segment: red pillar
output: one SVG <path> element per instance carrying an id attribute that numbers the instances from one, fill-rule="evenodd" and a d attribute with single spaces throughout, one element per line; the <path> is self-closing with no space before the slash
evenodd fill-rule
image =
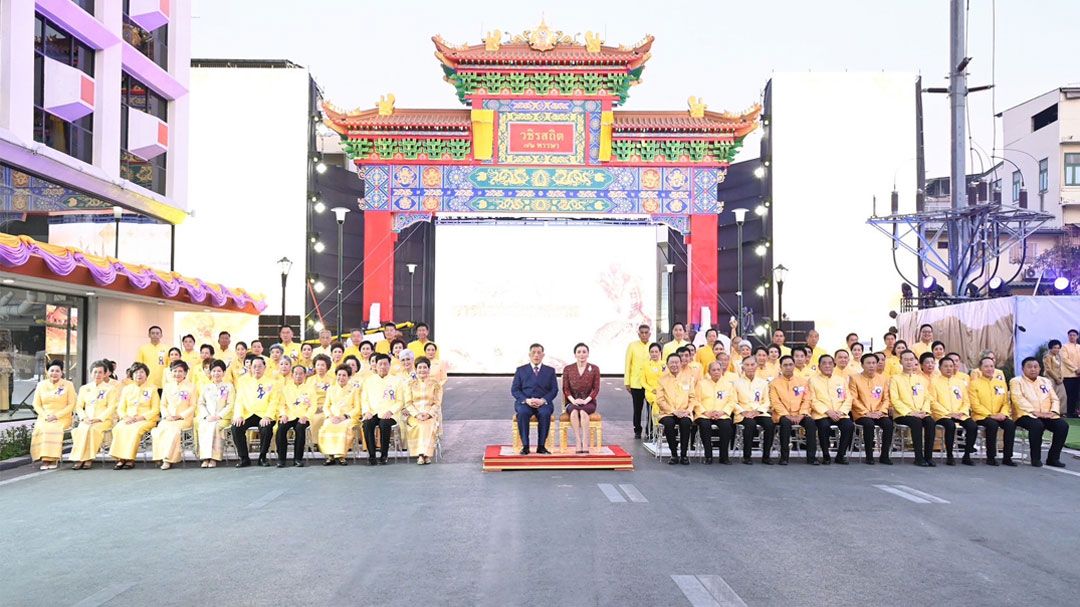
<path id="1" fill-rule="evenodd" d="M 364 215 L 364 235 L 363 316 L 368 317 L 372 303 L 379 303 L 381 308 L 381 321 L 392 319 L 393 310 L 394 274 L 394 249 L 397 235 L 392 231 L 393 221 L 393 213 L 386 211 L 366 211 Z"/>
<path id="2" fill-rule="evenodd" d="M 701 323 L 701 307 L 708 307 L 712 312 L 711 316 L 713 325 L 718 325 L 718 258 L 717 251 L 718 229 L 718 216 L 714 214 L 690 215 L 690 242 L 688 248 L 688 281 L 689 315 L 691 324 Z"/>

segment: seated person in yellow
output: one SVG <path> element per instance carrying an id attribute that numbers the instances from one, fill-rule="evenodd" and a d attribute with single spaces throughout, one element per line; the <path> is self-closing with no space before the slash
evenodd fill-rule
<path id="1" fill-rule="evenodd" d="M 324 466 L 335 464 L 346 465 L 348 452 L 355 439 L 355 433 L 360 411 L 359 401 L 360 393 L 350 387 L 351 369 L 348 365 L 339 365 L 335 370 L 335 381 L 326 392 L 325 407 L 324 405 L 325 419 L 319 432 L 318 441 L 319 450 L 325 455 Z"/>
<path id="2" fill-rule="evenodd" d="M 681 356 L 674 352 L 667 356 L 667 372 L 663 373 L 659 379 L 656 394 L 656 405 L 658 409 L 659 421 L 667 440 L 671 455 L 668 465 L 690 465 L 687 454 L 697 397 L 694 389 L 695 385 L 689 373 L 683 373 Z M 676 441 L 676 430 L 679 435 Z"/>
<path id="3" fill-rule="evenodd" d="M 708 365 L 708 375 L 696 384 L 697 404 L 694 415 L 705 450 L 704 464 L 713 464 L 713 453 L 712 428 L 716 426 L 720 449 L 719 463 L 730 464 L 729 447 L 734 432 L 733 413 L 736 401 L 734 385 L 725 375 L 725 365 L 715 360 Z"/>
<path id="4" fill-rule="evenodd" d="M 425 465 L 430 463 L 435 454 L 436 439 L 441 421 L 442 385 L 430 375 L 430 361 L 425 357 L 421 357 L 415 363 L 416 377 L 407 384 L 405 411 L 409 414 L 406 423 L 407 439 L 410 455 L 415 456 L 419 465 Z"/>
<path id="5" fill-rule="evenodd" d="M 270 466 L 267 456 L 273 434 L 273 429 L 283 396 L 283 381 L 270 377 L 264 357 L 254 356 L 251 360 L 251 372 L 236 385 L 236 402 L 234 406 L 231 433 L 240 460 L 235 466 L 239 468 L 251 466 L 251 462 L 248 451 L 246 432 L 248 428 L 258 428 L 260 447 L 258 462 L 260 466 Z"/>
<path id="6" fill-rule="evenodd" d="M 172 379 L 163 390 L 161 398 L 161 418 L 157 426 L 151 431 L 152 445 L 152 460 L 162 462 L 161 470 L 169 470 L 173 464 L 183 462 L 184 455 L 182 447 L 182 432 L 193 428 L 196 405 L 196 396 L 194 386 L 187 380 L 188 366 L 182 359 L 171 363 L 169 370 Z"/>
<path id="7" fill-rule="evenodd" d="M 336 381 L 335 375 L 329 372 L 332 363 L 330 357 L 324 354 L 316 354 L 313 359 L 313 373 L 308 377 L 307 382 L 312 389 L 312 395 L 316 398 L 315 407 L 310 418 L 310 434 L 315 447 L 318 447 L 319 432 L 325 417 L 325 406 L 327 391 Z"/>
<path id="8" fill-rule="evenodd" d="M 975 464 L 970 455 L 976 449 L 977 426 L 970 414 L 970 404 L 966 382 L 956 375 L 956 367 L 954 361 L 946 356 L 939 361 L 940 374 L 931 382 L 931 410 L 936 423 L 945 429 L 946 465 L 955 466 L 953 451 L 957 424 L 965 430 L 966 443 L 962 460 L 963 465 L 974 466 Z"/>
<path id="9" fill-rule="evenodd" d="M 361 393 L 361 409 L 363 417 L 363 430 L 369 456 L 368 465 L 383 465 L 387 463 L 392 427 L 397 424 L 396 418 L 404 407 L 404 385 L 400 378 L 390 375 L 390 357 L 384 354 L 377 354 L 374 358 L 376 372 L 365 380 Z M 379 455 L 376 459 L 376 446 L 375 431 L 377 427 L 379 431 Z"/>
<path id="10" fill-rule="evenodd" d="M 1060 416 L 1060 402 L 1056 394 L 1052 381 L 1039 375 L 1041 369 L 1039 361 L 1036 357 L 1027 357 L 1022 362 L 1023 375 L 1013 378 L 1010 382 L 1010 393 L 1013 401 L 1016 424 L 1028 431 L 1031 451 L 1031 466 L 1042 467 L 1041 449 L 1043 432 L 1047 430 L 1052 433 L 1052 441 L 1046 459 L 1046 465 L 1053 467 L 1064 468 L 1065 464 L 1059 459 L 1069 431 L 1069 424 Z"/>
<path id="11" fill-rule="evenodd" d="M 197 389 L 195 429 L 196 433 L 198 458 L 202 460 L 201 468 L 214 468 L 223 458 L 223 430 L 229 426 L 235 401 L 235 391 L 232 385 L 224 381 L 227 365 L 222 360 L 215 360 L 210 363 L 210 380 Z"/>
<path id="12" fill-rule="evenodd" d="M 837 464 L 846 465 L 854 432 L 854 423 L 850 418 L 852 398 L 848 388 L 849 377 L 835 371 L 835 358 L 825 353 L 818 359 L 818 370 L 809 380 L 812 416 L 815 420 L 819 441 L 822 451 L 822 464 L 826 465 L 830 464 L 830 427 L 837 427 L 840 433 L 839 442 L 835 460 Z"/>
<path id="13" fill-rule="evenodd" d="M 63 365 L 59 360 L 50 361 L 47 367 L 47 378 L 38 383 L 34 393 L 33 408 L 37 415 L 32 434 L 30 454 L 33 461 L 42 460 L 41 470 L 55 469 L 62 455 L 64 430 L 71 426 L 77 395 L 74 385 L 63 377 Z"/>
<path id="14" fill-rule="evenodd" d="M 752 443 L 759 426 L 764 433 L 762 444 L 762 463 L 768 465 L 773 464 L 770 455 L 775 433 L 769 396 L 769 384 L 764 378 L 758 377 L 756 361 L 753 356 L 746 356 L 741 360 L 742 375 L 734 381 L 737 400 L 734 414 L 735 422 L 743 425 L 743 464 L 752 464 L 751 455 Z"/>
<path id="15" fill-rule="evenodd" d="M 313 384 L 307 383 L 307 374 L 304 367 L 298 365 L 290 368 L 290 375 L 283 384 L 282 402 L 278 414 L 276 433 L 277 468 L 282 468 L 286 466 L 288 443 L 288 434 L 290 430 L 294 432 L 294 467 L 304 467 L 303 458 L 307 432 L 318 401 Z"/>
<path id="16" fill-rule="evenodd" d="M 648 404 L 649 414 L 654 421 L 658 420 L 659 412 L 656 402 L 657 389 L 659 385 L 659 380 L 665 369 L 665 365 L 661 359 L 662 346 L 658 343 L 653 343 L 649 344 L 648 351 L 649 358 L 642 368 L 642 387 L 645 393 L 645 400 Z"/>
<path id="17" fill-rule="evenodd" d="M 1003 432 L 1003 465 L 1013 467 L 1017 465 L 1012 459 L 1015 439 L 1016 424 L 1012 418 L 1012 406 L 1009 399 L 1009 389 L 1005 380 L 998 377 L 993 358 L 981 357 L 978 370 L 972 373 L 968 388 L 973 417 L 978 425 L 983 426 L 985 435 L 986 455 L 986 464 L 992 466 L 997 466 L 997 433 L 1000 428 Z"/>
<path id="18" fill-rule="evenodd" d="M 122 389 L 117 407 L 118 421 L 111 431 L 112 437 L 109 455 L 118 461 L 113 469 L 133 469 L 139 447 L 143 437 L 155 427 L 160 416 L 160 405 L 158 388 L 149 381 L 150 370 L 146 364 L 137 361 L 131 366 L 132 383 Z"/>
<path id="19" fill-rule="evenodd" d="M 106 431 L 110 430 L 114 423 L 116 404 L 120 389 L 107 381 L 107 371 L 108 361 L 98 360 L 91 365 L 91 382 L 85 385 L 79 390 L 74 411 L 80 422 L 71 430 L 72 448 L 69 454 L 69 461 L 74 462 L 73 470 L 89 469 L 100 448 Z"/>
<path id="20" fill-rule="evenodd" d="M 879 462 L 886 465 L 892 465 L 890 453 L 892 447 L 895 425 L 889 414 L 890 407 L 889 392 L 889 379 L 880 372 L 883 359 L 872 353 L 861 356 L 861 373 L 849 376 L 849 388 L 852 398 L 852 414 L 854 421 L 862 427 L 867 464 L 874 464 L 873 452 L 875 440 L 875 427 L 880 427 L 882 435 Z M 856 343 L 852 350 L 861 345 Z"/>
<path id="21" fill-rule="evenodd" d="M 796 424 L 804 429 L 807 460 L 808 465 L 821 465 L 816 456 L 816 438 L 817 426 L 810 415 L 811 410 L 808 379 L 795 374 L 794 358 L 790 355 L 782 355 L 780 359 L 781 374 L 769 385 L 771 411 L 774 423 L 778 424 L 780 429 L 780 465 L 788 465 L 791 442 L 791 431 Z M 770 350 L 778 346 L 772 345 Z"/>
<path id="22" fill-rule="evenodd" d="M 933 456 L 935 433 L 935 425 L 932 417 L 928 383 L 924 375 L 917 370 L 919 365 L 915 353 L 904 349 L 900 356 L 903 372 L 890 378 L 889 391 L 889 398 L 895 423 L 905 425 L 911 428 L 911 437 L 915 458 L 915 465 L 923 467 L 934 467 Z M 897 350 L 900 346 L 897 341 Z"/>

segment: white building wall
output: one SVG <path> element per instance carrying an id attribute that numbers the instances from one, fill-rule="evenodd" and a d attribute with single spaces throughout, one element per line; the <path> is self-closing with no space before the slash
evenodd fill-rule
<path id="1" fill-rule="evenodd" d="M 163 343 L 179 346 L 179 340 L 172 341 L 174 308 L 170 305 L 158 305 L 154 303 L 128 300 L 111 297 L 97 297 L 90 300 L 88 308 L 89 326 L 93 328 L 88 334 L 87 363 L 103 358 L 117 361 L 118 374 L 132 363 L 139 347 L 148 342 L 147 330 L 155 324 L 163 328 Z"/>
<path id="2" fill-rule="evenodd" d="M 1012 199 L 1012 185 L 1013 173 L 1018 165 L 1022 174 L 1024 186 L 1027 191 L 1029 209 L 1044 211 L 1053 214 L 1055 219 L 1043 227 L 1060 229 L 1062 213 L 1059 201 L 1063 157 L 1060 152 L 1060 120 L 1036 131 L 1032 131 L 1032 116 L 1058 102 L 1060 94 L 1057 88 L 1004 112 L 1002 116 L 1003 146 L 1005 161 L 1000 169 L 1003 204 L 1010 205 L 1018 204 Z M 1040 196 L 1038 161 L 1044 158 L 1048 159 L 1048 190 Z"/>
<path id="3" fill-rule="evenodd" d="M 269 306 L 263 314 L 279 314 L 281 286 L 277 260 L 285 256 L 294 262 L 288 281 L 286 313 L 303 315 L 305 281 L 307 170 L 309 115 L 309 72 L 301 68 L 262 69 L 254 68 L 195 68 L 191 70 L 190 141 L 190 208 L 192 216 L 177 228 L 176 271 L 266 294 Z"/>
<path id="4" fill-rule="evenodd" d="M 848 331 L 874 338 L 875 347 L 891 322 L 887 312 L 898 309 L 902 278 L 895 272 L 890 238 L 866 223 L 876 198 L 879 215 L 887 215 L 894 183 L 900 195 L 901 212 L 914 210 L 916 183 L 916 75 L 909 73 L 844 73 L 779 73 L 772 78 L 771 161 L 774 263 L 787 266 L 783 303 L 784 313 L 793 320 L 815 320 L 822 337 L 821 346 L 829 350 L 841 347 Z M 900 251 L 896 261 L 907 277 L 915 279 L 916 257 Z"/>

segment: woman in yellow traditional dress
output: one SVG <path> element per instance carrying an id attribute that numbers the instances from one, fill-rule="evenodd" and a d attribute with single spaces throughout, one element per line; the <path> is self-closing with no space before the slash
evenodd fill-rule
<path id="1" fill-rule="evenodd" d="M 196 422 L 196 429 L 198 457 L 202 460 L 201 468 L 214 468 L 223 458 L 223 446 L 224 438 L 221 429 L 229 427 L 235 396 L 234 387 L 223 380 L 228 367 L 222 360 L 214 360 L 210 365 L 210 381 L 202 386 L 198 391 Z"/>
<path id="2" fill-rule="evenodd" d="M 62 455 L 63 437 L 64 431 L 71 426 L 73 413 L 76 403 L 76 392 L 73 383 L 63 378 L 63 364 L 59 361 L 51 361 L 47 367 L 47 378 L 38 383 L 34 393 L 33 408 L 38 416 L 33 428 L 30 453 L 33 461 L 42 460 L 41 470 L 55 469 Z"/>
<path id="3" fill-rule="evenodd" d="M 183 430 L 192 430 L 196 405 L 194 386 L 187 380 L 188 366 L 181 359 L 172 363 L 169 369 L 173 379 L 163 390 L 161 401 L 161 420 L 151 432 L 152 442 L 152 460 L 162 461 L 161 470 L 169 470 L 173 464 L 181 462 L 184 456 L 181 442 Z"/>
<path id="4" fill-rule="evenodd" d="M 101 446 L 105 433 L 111 429 L 114 423 L 116 406 L 119 390 L 117 386 L 108 381 L 108 360 L 97 360 L 91 366 L 91 382 L 85 385 L 79 390 L 74 411 L 79 420 L 78 425 L 71 430 L 72 446 L 68 459 L 75 464 L 71 468 L 75 470 L 89 469 Z"/>
<path id="5" fill-rule="evenodd" d="M 160 403 L 157 387 L 148 381 L 149 369 L 147 365 L 137 362 L 131 366 L 132 383 L 122 389 L 117 408 L 118 423 L 113 427 L 109 455 L 118 460 L 113 469 L 130 469 L 134 467 L 136 455 L 143 436 L 155 426 L 160 416 Z"/>
<path id="6" fill-rule="evenodd" d="M 416 456 L 418 465 L 425 465 L 430 463 L 435 451 L 436 440 L 441 422 L 441 405 L 443 392 L 441 384 L 430 376 L 430 362 L 426 357 L 422 357 L 415 362 L 416 378 L 407 384 L 405 410 L 408 416 L 405 423 L 406 427 L 407 442 L 411 456 Z"/>
<path id="7" fill-rule="evenodd" d="M 438 348 L 435 343 L 428 341 L 424 347 L 425 357 L 429 360 L 430 368 L 430 376 L 444 386 L 448 378 L 448 368 L 445 362 L 438 358 Z"/>
<path id="8" fill-rule="evenodd" d="M 355 429 L 359 420 L 360 391 L 350 388 L 351 368 L 342 364 L 336 370 L 336 382 L 327 390 L 324 410 L 326 417 L 320 430 L 318 441 L 319 448 L 326 458 L 324 465 L 340 464 L 347 465 L 346 457 L 350 447 L 355 440 Z"/>
<path id="9" fill-rule="evenodd" d="M 337 379 L 329 371 L 331 363 L 329 356 L 323 354 L 319 354 L 314 357 L 313 362 L 314 373 L 307 379 L 307 383 L 312 387 L 312 393 L 316 399 L 314 413 L 310 418 L 310 434 L 316 448 L 320 431 L 326 416 L 325 410 L 326 396 L 327 392 Z"/>
<path id="10" fill-rule="evenodd" d="M 649 359 L 644 365 L 642 379 L 642 386 L 645 391 L 645 399 L 649 406 L 650 415 L 650 419 L 655 420 L 659 413 L 656 403 L 657 390 L 659 385 L 659 380 L 664 371 L 665 367 L 664 363 L 661 359 L 662 347 L 659 343 L 651 343 L 648 350 Z"/>

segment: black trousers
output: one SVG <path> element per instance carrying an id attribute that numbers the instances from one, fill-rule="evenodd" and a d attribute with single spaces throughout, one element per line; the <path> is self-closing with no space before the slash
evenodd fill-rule
<path id="1" fill-rule="evenodd" d="M 675 457 L 677 453 L 676 449 L 679 448 L 678 454 L 682 457 L 686 457 L 692 429 L 693 423 L 689 417 L 677 417 L 673 415 L 669 415 L 658 419 L 663 428 L 664 435 L 667 440 L 671 455 Z M 678 437 L 676 440 L 676 431 L 678 431 Z"/>
<path id="2" fill-rule="evenodd" d="M 933 418 L 929 416 L 918 418 L 914 416 L 904 416 L 894 419 L 895 423 L 907 426 L 911 429 L 911 433 L 916 462 L 932 460 L 935 435 L 935 426 Z"/>
<path id="3" fill-rule="evenodd" d="M 745 417 L 740 423 L 743 427 L 743 458 L 751 458 L 752 444 L 759 426 L 763 430 L 764 434 L 762 449 L 763 458 L 769 458 L 775 435 L 775 426 L 771 417 L 762 415 L 752 418 Z"/>
<path id="4" fill-rule="evenodd" d="M 1069 432 L 1069 424 L 1063 419 L 1042 419 L 1029 416 L 1025 416 L 1016 421 L 1016 425 L 1028 431 L 1030 443 L 1031 461 L 1036 462 L 1041 461 L 1041 448 L 1044 430 L 1052 432 L 1051 446 L 1047 455 L 1047 462 L 1059 462 L 1061 452 Z"/>
<path id="5" fill-rule="evenodd" d="M 804 415 L 798 425 L 804 427 L 805 435 L 807 460 L 810 461 L 816 458 L 817 439 L 816 440 L 817 427 L 812 418 L 808 415 Z M 781 456 L 781 460 L 786 460 L 790 455 L 791 436 L 794 425 L 788 417 L 781 417 L 779 424 L 779 432 Z"/>
<path id="6" fill-rule="evenodd" d="M 977 424 L 973 419 L 969 418 L 959 421 L 952 418 L 943 418 L 936 421 L 936 424 L 943 427 L 945 431 L 945 445 L 948 458 L 952 458 L 957 424 L 964 428 L 966 440 L 964 454 L 967 455 L 975 451 L 976 447 L 977 433 Z"/>
<path id="7" fill-rule="evenodd" d="M 258 428 L 259 433 L 260 447 L 259 460 L 266 459 L 270 446 L 273 434 L 274 423 L 272 422 L 264 427 L 259 425 L 261 418 L 256 415 L 251 415 L 239 426 L 234 425 L 230 427 L 234 443 L 240 460 L 244 462 L 250 462 L 247 439 L 246 438 L 246 430 L 250 428 Z"/>
<path id="8" fill-rule="evenodd" d="M 886 416 L 875 419 L 866 416 L 862 416 L 856 423 L 862 425 L 864 445 L 867 458 L 872 458 L 875 441 L 875 434 L 874 430 L 875 426 L 882 428 L 882 443 L 880 453 L 881 457 L 887 457 L 892 447 L 895 424 L 892 419 Z"/>
<path id="9" fill-rule="evenodd" d="M 986 455 L 988 460 L 995 460 L 997 452 L 997 433 L 1000 427 L 1003 431 L 1003 456 L 1005 460 L 1011 460 L 1013 453 L 1016 427 L 1016 423 L 1010 418 L 1006 417 L 1003 421 L 999 421 L 989 418 L 985 418 L 977 422 L 977 424 L 984 427 L 986 446 Z"/>
<path id="10" fill-rule="evenodd" d="M 369 458 L 376 459 L 377 453 L 375 435 L 375 429 L 379 428 L 381 442 L 378 455 L 383 458 L 387 458 L 390 443 L 392 428 L 397 422 L 393 419 L 385 419 L 375 416 L 362 422 L 364 436 L 368 451 Z"/>
<path id="11" fill-rule="evenodd" d="M 713 457 L 713 427 L 716 426 L 716 435 L 720 444 L 720 461 L 727 461 L 729 458 L 729 444 L 731 436 L 734 432 L 734 427 L 731 419 L 722 419 L 714 420 L 707 418 L 699 418 L 696 421 L 701 439 L 704 445 L 705 455 L 708 459 Z"/>
<path id="12" fill-rule="evenodd" d="M 300 461 L 303 459 L 306 440 L 306 433 L 310 423 L 308 422 L 301 422 L 299 418 L 278 425 L 276 437 L 276 449 L 279 462 L 284 462 L 287 458 L 287 436 L 290 429 L 294 431 L 294 461 Z"/>
<path id="13" fill-rule="evenodd" d="M 1064 378 L 1063 382 L 1067 396 L 1066 403 L 1066 413 L 1068 417 L 1076 417 L 1080 403 L 1080 377 L 1073 377 L 1069 378 Z"/>
<path id="14" fill-rule="evenodd" d="M 630 388 L 630 394 L 632 399 L 634 432 L 639 435 L 642 431 L 642 413 L 645 403 L 645 392 L 644 388 Z"/>
<path id="15" fill-rule="evenodd" d="M 817 426 L 819 442 L 822 450 L 823 457 L 827 460 L 830 456 L 830 426 L 836 426 L 840 431 L 840 439 L 836 456 L 837 458 L 846 457 L 851 447 L 854 431 L 854 422 L 848 417 L 843 417 L 835 421 L 827 416 L 814 421 Z"/>

